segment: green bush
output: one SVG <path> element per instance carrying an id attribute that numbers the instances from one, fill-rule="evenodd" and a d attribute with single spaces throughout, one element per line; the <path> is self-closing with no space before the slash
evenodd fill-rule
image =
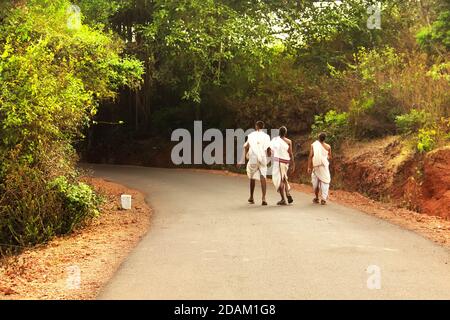
<path id="1" fill-rule="evenodd" d="M 349 128 L 352 135 L 359 138 L 367 138 L 369 139 L 384 136 L 388 134 L 394 134 L 396 130 L 395 121 L 395 117 L 400 113 L 395 100 L 388 92 L 382 90 L 375 96 L 368 94 L 363 94 L 361 98 L 353 100 L 350 106 L 349 115 Z"/>
<path id="2" fill-rule="evenodd" d="M 430 25 L 421 28 L 416 35 L 416 39 L 421 48 L 425 49 L 439 53 L 443 50 L 450 50 L 450 10 L 448 4 L 446 9 L 442 8 L 436 20 Z"/>
<path id="3" fill-rule="evenodd" d="M 315 120 L 312 128 L 311 137 L 316 138 L 322 132 L 327 133 L 327 141 L 331 144 L 338 146 L 347 135 L 348 137 L 348 114 L 344 112 L 343 113 L 339 113 L 334 110 L 330 110 L 325 114 L 315 116 Z"/>
<path id="4" fill-rule="evenodd" d="M 421 153 L 432 151 L 436 144 L 436 142 L 437 131 L 434 129 L 420 129 L 418 134 L 417 137 L 417 150 Z"/>
<path id="5" fill-rule="evenodd" d="M 100 204 L 100 200 L 89 186 L 81 182 L 70 183 L 66 177 L 60 176 L 49 183 L 49 188 L 56 192 L 64 208 L 61 219 L 61 224 L 58 229 L 59 229 L 61 233 L 68 233 L 74 230 L 73 229 L 89 219 L 99 215 L 98 206 Z"/>
<path id="6" fill-rule="evenodd" d="M 0 244 L 0 254 L 16 252 L 23 248 L 46 242 L 56 236 L 67 234 L 99 214 L 98 208 L 99 200 L 90 187 L 82 183 L 70 183 L 66 177 L 59 177 L 48 183 L 42 173 L 21 163 L 13 168 L 10 167 L 0 186 Z"/>
<path id="7" fill-rule="evenodd" d="M 443 133 L 444 138 L 444 142 L 445 144 L 449 142 L 450 140 L 450 117 L 448 118 L 442 117 L 440 120 L 440 124 L 441 130 Z"/>
<path id="8" fill-rule="evenodd" d="M 0 187 L 0 237 L 1 249 L 0 253 L 14 252 L 18 251 L 23 247 L 27 247 L 39 243 L 45 242 L 55 235 L 55 217 L 62 209 L 61 204 L 58 200 L 56 193 L 51 190 L 46 190 L 45 183 L 39 175 L 34 171 L 26 167 L 16 167 L 15 170 L 11 170 L 5 177 Z"/>
<path id="9" fill-rule="evenodd" d="M 412 109 L 409 113 L 400 115 L 396 117 L 395 121 L 397 128 L 398 132 L 402 134 L 410 134 L 418 132 L 422 128 L 429 124 L 432 119 L 432 115 L 424 110 L 420 110 Z"/>

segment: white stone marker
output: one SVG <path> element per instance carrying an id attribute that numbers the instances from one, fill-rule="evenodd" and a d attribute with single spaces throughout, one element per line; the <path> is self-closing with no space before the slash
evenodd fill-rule
<path id="1" fill-rule="evenodd" d="M 128 195 L 125 194 L 121 195 L 121 203 L 122 209 L 129 210 L 131 209 L 131 205 L 132 199 L 131 195 Z"/>

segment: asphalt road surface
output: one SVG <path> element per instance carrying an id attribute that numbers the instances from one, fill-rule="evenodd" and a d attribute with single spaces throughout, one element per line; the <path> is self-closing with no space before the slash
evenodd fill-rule
<path id="1" fill-rule="evenodd" d="M 361 212 L 334 204 L 323 206 L 313 204 L 309 195 L 293 191 L 294 204 L 286 207 L 275 206 L 278 199 L 272 184 L 268 185 L 268 207 L 261 207 L 259 199 L 261 192 L 257 184 L 255 205 L 247 204 L 248 184 L 246 177 L 230 177 L 178 169 L 174 170 L 125 166 L 92 165 L 95 175 L 140 190 L 146 194 L 148 202 L 154 210 L 151 227 L 148 233 L 126 260 L 98 298 L 103 299 L 450 299 L 450 250 L 443 248 L 416 234 Z"/>

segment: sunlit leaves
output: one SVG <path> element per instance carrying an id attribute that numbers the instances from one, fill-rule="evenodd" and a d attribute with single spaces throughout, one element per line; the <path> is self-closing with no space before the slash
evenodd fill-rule
<path id="1" fill-rule="evenodd" d="M 80 130 L 87 125 L 90 118 L 95 115 L 98 100 L 112 98 L 116 95 L 115 91 L 121 86 L 138 87 L 143 72 L 141 62 L 131 58 L 121 58 L 122 44 L 114 40 L 112 36 L 84 25 L 77 29 L 69 28 L 67 24 L 69 2 L 65 0 L 49 1 L 30 0 L 27 4 L 10 8 L 0 28 L 0 134 L 3 139 L 0 145 L 0 160 L 9 156 L 9 152 L 21 144 L 22 157 L 39 161 L 40 145 L 49 145 L 57 143 L 69 143 L 76 137 L 80 136 Z"/>
<path id="2" fill-rule="evenodd" d="M 213 83 L 219 86 L 222 81 L 222 76 L 229 65 L 237 57 L 246 59 L 253 67 L 259 68 L 270 62 L 270 49 L 268 44 L 273 41 L 269 27 L 244 11 L 238 11 L 224 2 L 211 0 L 203 1 L 196 0 L 176 1 L 162 1 L 155 1 L 155 8 L 152 15 L 152 22 L 142 28 L 148 46 L 154 50 L 167 66 L 172 65 L 171 69 L 178 69 L 186 75 L 180 80 L 184 88 L 183 98 L 196 102 L 200 102 L 202 88 L 205 83 Z"/>

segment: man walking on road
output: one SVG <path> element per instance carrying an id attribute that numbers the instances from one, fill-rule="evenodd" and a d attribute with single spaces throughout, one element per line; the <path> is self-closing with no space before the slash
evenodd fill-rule
<path id="1" fill-rule="evenodd" d="M 288 180 L 288 173 L 290 169 L 292 173 L 295 169 L 295 163 L 292 145 L 292 141 L 287 138 L 287 128 L 283 125 L 279 130 L 279 136 L 272 139 L 270 148 L 273 155 L 272 176 L 272 180 L 276 189 L 281 194 L 281 200 L 276 205 L 283 205 L 290 204 L 294 201 L 290 193 L 290 186 Z M 287 203 L 285 197 L 288 199 Z"/>
<path id="2" fill-rule="evenodd" d="M 263 206 L 267 205 L 266 198 L 266 186 L 267 164 L 268 162 L 267 157 L 271 157 L 270 144 L 271 140 L 269 135 L 263 131 L 265 124 L 261 121 L 257 121 L 255 125 L 255 131 L 248 135 L 248 139 L 244 146 L 244 151 L 243 155 L 248 159 L 247 167 L 246 168 L 248 176 L 250 180 L 250 197 L 248 200 L 249 203 L 254 204 L 254 193 L 256 180 L 261 180 L 262 196 L 262 204 Z M 240 163 L 244 163 L 243 159 Z"/>
<path id="3" fill-rule="evenodd" d="M 315 193 L 315 197 L 313 200 L 314 203 L 319 203 L 319 190 L 321 194 L 321 199 L 320 204 L 325 205 L 328 198 L 329 189 L 331 178 L 329 168 L 329 161 L 331 158 L 331 146 L 325 143 L 326 135 L 325 133 L 320 133 L 319 138 L 311 145 L 308 164 L 308 171 L 311 175 L 313 187 Z"/>

